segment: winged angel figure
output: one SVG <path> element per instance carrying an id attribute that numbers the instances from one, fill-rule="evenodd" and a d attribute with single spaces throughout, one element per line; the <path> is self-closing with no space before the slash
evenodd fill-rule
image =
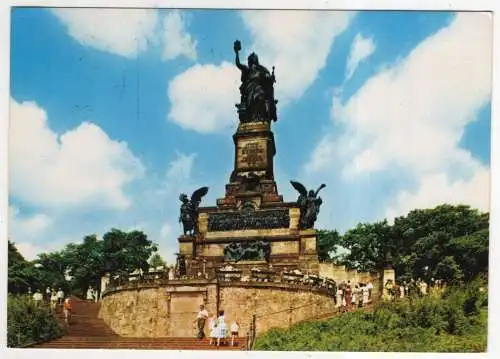
<path id="1" fill-rule="evenodd" d="M 183 226 L 184 235 L 194 235 L 198 229 L 197 226 L 199 203 L 200 204 L 202 198 L 206 195 L 208 191 L 208 187 L 201 187 L 193 192 L 190 199 L 188 197 L 185 193 L 181 194 L 179 198 L 182 203 L 180 209 L 180 213 L 179 222 L 182 222 Z"/>
<path id="2" fill-rule="evenodd" d="M 300 183 L 295 181 L 290 181 L 292 185 L 300 194 L 297 200 L 297 204 L 299 205 L 300 209 L 300 216 L 299 225 L 301 229 L 308 229 L 313 227 L 319 213 L 319 210 L 322 203 L 321 197 L 318 197 L 318 193 L 327 185 L 323 184 L 315 191 L 310 189 L 309 193 L 306 188 Z"/>

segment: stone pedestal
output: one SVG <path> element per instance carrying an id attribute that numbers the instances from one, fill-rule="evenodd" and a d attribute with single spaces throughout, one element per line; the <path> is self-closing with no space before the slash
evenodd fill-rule
<path id="1" fill-rule="evenodd" d="M 274 136 L 268 122 L 254 122 L 252 123 L 241 123 L 233 137 L 235 148 L 234 169 L 226 186 L 225 197 L 217 199 L 217 205 L 213 207 L 200 207 L 198 218 L 198 231 L 196 236 L 179 236 L 180 253 L 185 255 L 189 273 L 195 275 L 199 272 L 205 272 L 209 275 L 213 275 L 216 268 L 226 265 L 244 268 L 250 267 L 248 263 L 257 259 L 263 262 L 251 265 L 265 267 L 271 266 L 276 270 L 297 268 L 309 272 L 318 273 L 319 269 L 316 248 L 316 233 L 315 229 L 299 230 L 300 209 L 296 203 L 285 203 L 279 194 L 274 180 L 273 159 L 276 152 Z M 236 262 L 228 260 L 224 253 L 225 248 L 257 246 L 265 242 L 271 250 L 266 258 L 255 258 L 243 259 Z"/>

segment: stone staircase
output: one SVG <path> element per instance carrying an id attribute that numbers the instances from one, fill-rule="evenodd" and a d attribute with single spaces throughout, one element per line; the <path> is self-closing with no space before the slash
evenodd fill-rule
<path id="1" fill-rule="evenodd" d="M 70 325 L 66 329 L 66 333 L 60 338 L 47 342 L 34 345 L 31 348 L 74 349 L 156 349 L 179 350 L 245 350 L 245 338 L 238 338 L 235 343 L 234 347 L 226 345 L 222 345 L 218 348 L 210 344 L 208 339 L 200 340 L 193 338 L 186 337 L 180 338 L 167 337 L 163 338 L 144 338 L 122 337 L 113 332 L 98 316 L 100 304 L 92 302 L 88 302 L 77 298 L 72 298 L 73 306 L 73 313 Z M 64 326 L 64 321 L 62 311 L 59 307 L 57 313 L 62 325 Z"/>

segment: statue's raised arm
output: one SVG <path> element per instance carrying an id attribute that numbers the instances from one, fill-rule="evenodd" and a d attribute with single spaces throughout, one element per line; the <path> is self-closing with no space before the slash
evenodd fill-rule
<path id="1" fill-rule="evenodd" d="M 238 40 L 236 40 L 233 47 L 235 52 L 235 63 L 238 68 L 242 71 L 244 71 L 248 69 L 248 67 L 242 64 L 241 64 L 239 56 L 239 51 L 241 51 L 241 42 Z"/>
<path id="2" fill-rule="evenodd" d="M 318 197 L 317 196 L 321 190 L 322 189 L 326 187 L 326 186 L 325 184 L 321 184 L 316 191 L 314 197 Z"/>

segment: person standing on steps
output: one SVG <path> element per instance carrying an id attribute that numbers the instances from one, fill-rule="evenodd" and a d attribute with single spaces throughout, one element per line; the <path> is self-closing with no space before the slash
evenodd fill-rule
<path id="1" fill-rule="evenodd" d="M 203 304 L 200 305 L 200 310 L 195 321 L 197 325 L 197 339 L 201 339 L 205 338 L 204 328 L 206 320 L 208 319 L 208 313 Z"/>
<path id="2" fill-rule="evenodd" d="M 86 297 L 87 301 L 93 301 L 94 299 L 94 292 L 91 286 L 89 286 L 87 292 Z"/>
<path id="3" fill-rule="evenodd" d="M 66 326 L 67 325 L 71 324 L 70 323 L 72 311 L 72 306 L 70 298 L 66 298 L 63 305 L 63 309 L 65 321 Z"/>
<path id="4" fill-rule="evenodd" d="M 50 287 L 47 287 L 45 291 L 45 299 L 47 303 L 50 303 L 50 300 L 52 291 Z"/>
<path id="5" fill-rule="evenodd" d="M 50 299 L 50 307 L 53 312 L 55 312 L 57 307 L 57 302 L 58 298 L 57 297 L 57 293 L 53 289 Z"/>
<path id="6" fill-rule="evenodd" d="M 58 303 L 58 304 L 62 305 L 64 300 L 64 293 L 61 288 L 59 288 L 57 293 Z"/>
<path id="7" fill-rule="evenodd" d="M 211 345 L 214 344 L 217 338 L 217 328 L 216 321 L 217 319 L 215 315 L 213 314 L 212 314 L 209 320 L 210 340 L 209 344 Z"/>
<path id="8" fill-rule="evenodd" d="M 217 319 L 217 346 L 218 348 L 220 346 L 221 338 L 222 340 L 226 339 L 227 331 L 226 325 L 225 322 L 224 311 L 220 309 L 219 313 L 219 317 Z"/>
<path id="9" fill-rule="evenodd" d="M 43 296 L 39 289 L 38 289 L 33 296 L 33 299 L 36 307 L 39 307 L 41 305 L 43 298 Z"/>
<path id="10" fill-rule="evenodd" d="M 239 327 L 239 325 L 237 321 L 235 321 L 237 320 L 233 321 L 230 327 L 231 337 L 231 346 L 234 346 L 235 339 L 238 337 Z"/>

